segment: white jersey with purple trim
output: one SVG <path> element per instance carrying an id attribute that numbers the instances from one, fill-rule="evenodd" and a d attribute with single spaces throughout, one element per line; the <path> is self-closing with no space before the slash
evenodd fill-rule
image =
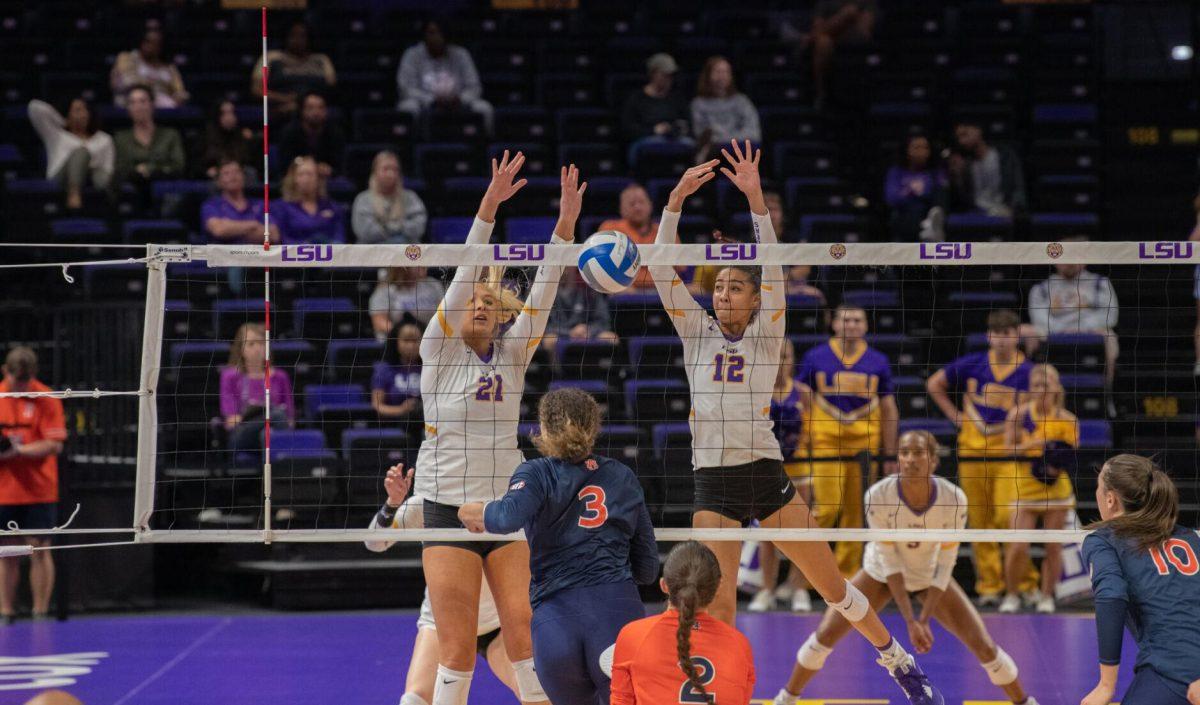
<path id="1" fill-rule="evenodd" d="M 562 266 L 540 266 L 524 307 L 509 329 L 496 338 L 487 356 L 479 356 L 463 342 L 456 328 L 471 299 L 483 267 L 459 265 L 441 305 L 427 327 L 420 346 L 422 360 L 421 387 L 425 432 L 415 467 L 414 495 L 423 499 L 453 506 L 494 500 L 506 494 L 509 476 L 524 459 L 518 448 L 517 429 L 527 369 L 543 335 L 558 287 Z M 495 224 L 475 219 L 466 244 L 486 243 Z M 555 235 L 551 243 L 564 242 Z"/>
<path id="2" fill-rule="evenodd" d="M 964 529 L 967 521 L 967 498 L 962 489 L 947 479 L 935 476 L 930 505 L 922 511 L 915 510 L 904 497 L 899 476 L 893 475 L 876 482 L 865 494 L 867 526 L 873 529 Z M 944 589 L 949 585 L 959 546 L 958 542 L 881 542 L 867 542 L 864 555 L 863 568 L 872 579 L 885 584 L 889 575 L 902 572 L 906 589 L 914 592 L 933 587 Z"/>
<path id="3" fill-rule="evenodd" d="M 783 460 L 779 445 L 773 433 L 770 407 L 786 325 L 783 271 L 780 265 L 762 266 L 761 305 L 741 337 L 736 339 L 727 338 L 716 320 L 698 304 L 671 266 L 648 267 L 664 306 L 683 344 L 685 369 L 689 383 L 692 406 L 689 421 L 692 438 L 692 460 L 694 469 L 736 466 L 762 459 Z M 664 209 L 655 244 L 675 243 L 680 214 Z M 752 215 L 756 241 L 766 243 L 777 242 L 769 216 Z"/>
<path id="4" fill-rule="evenodd" d="M 498 612 L 486 579 L 482 581 L 479 606 L 477 628 L 477 636 L 483 636 L 501 628 Z M 436 630 L 428 589 L 426 588 L 417 623 L 418 629 L 427 629 Z"/>

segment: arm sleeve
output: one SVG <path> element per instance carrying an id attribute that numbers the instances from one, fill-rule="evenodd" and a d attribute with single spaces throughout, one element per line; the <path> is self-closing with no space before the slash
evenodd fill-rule
<path id="1" fill-rule="evenodd" d="M 615 646 L 610 688 L 610 705 L 636 705 L 636 698 L 633 686 L 631 670 L 632 662 L 630 639 L 626 637 L 624 630 L 618 636 Z"/>
<path id="2" fill-rule="evenodd" d="M 463 265 L 456 268 L 454 276 L 434 316 L 428 324 L 420 346 L 421 357 L 428 361 L 440 354 L 448 340 L 454 337 L 455 333 L 450 321 L 455 319 L 464 310 L 474 291 L 474 284 L 479 278 L 481 267 Z M 489 240 L 495 225 L 475 218 L 464 244 L 484 244 Z"/>
<path id="3" fill-rule="evenodd" d="M 683 342 L 688 345 L 696 336 L 706 314 L 695 300 L 673 267 L 666 265 L 648 266 L 649 271 L 666 311 Z M 677 232 L 680 213 L 674 213 L 664 208 L 656 236 L 655 245 L 674 244 L 677 239 Z"/>
<path id="4" fill-rule="evenodd" d="M 1041 281 L 1030 290 L 1028 301 L 1029 318 L 1033 326 L 1043 335 L 1048 334 L 1050 319 L 1050 306 L 1049 285 L 1047 281 Z"/>
<path id="5" fill-rule="evenodd" d="M 508 492 L 500 499 L 486 504 L 484 510 L 484 526 L 490 533 L 509 534 L 519 530 L 537 514 L 545 499 L 545 492 L 537 472 L 530 463 L 523 463 L 512 475 Z"/>
<path id="6" fill-rule="evenodd" d="M 30 121 L 34 129 L 42 140 L 49 148 L 49 142 L 54 139 L 63 129 L 64 119 L 55 108 L 43 101 L 34 99 L 29 102 L 27 110 Z"/>
<path id="7" fill-rule="evenodd" d="M 1126 600 L 1120 599 L 1101 599 L 1097 598 L 1095 602 L 1095 615 L 1098 641 L 1099 663 L 1106 665 L 1118 665 L 1121 660 L 1121 651 L 1124 633 L 1125 622 L 1128 611 L 1128 604 Z"/>
<path id="8" fill-rule="evenodd" d="M 369 192 L 365 191 L 358 194 L 352 204 L 351 213 L 351 221 L 352 229 L 359 244 L 370 244 L 379 243 L 386 239 L 386 234 L 371 208 Z"/>
<path id="9" fill-rule="evenodd" d="M 785 333 L 786 313 L 785 279 L 782 264 L 762 266 L 762 280 L 760 314 L 764 328 L 768 336 L 782 337 Z M 756 241 L 765 244 L 773 244 L 779 242 L 769 215 L 751 214 L 752 222 Z"/>
<path id="10" fill-rule="evenodd" d="M 542 265 L 538 269 L 526 303 L 511 327 L 504 335 L 505 339 L 525 346 L 525 360 L 527 364 L 531 361 L 544 334 L 549 320 L 549 313 L 554 303 L 562 273 L 562 266 L 550 265 Z M 566 244 L 564 240 L 555 235 L 551 239 L 551 245 Z"/>
<path id="11" fill-rule="evenodd" d="M 658 577 L 659 567 L 659 559 L 655 535 L 648 510 L 643 499 L 638 506 L 638 519 L 631 545 L 630 558 L 633 578 L 636 583 L 643 585 L 651 584 Z M 636 484 L 636 479 L 631 476 L 630 481 Z"/>

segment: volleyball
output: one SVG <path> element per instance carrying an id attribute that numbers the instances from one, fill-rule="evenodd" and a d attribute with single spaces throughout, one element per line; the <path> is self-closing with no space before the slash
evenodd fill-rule
<path id="1" fill-rule="evenodd" d="M 583 278 L 590 287 L 602 293 L 613 294 L 621 292 L 631 284 L 639 269 L 640 255 L 636 244 L 621 232 L 609 230 L 595 233 L 586 240 L 578 260 L 578 268 Z"/>

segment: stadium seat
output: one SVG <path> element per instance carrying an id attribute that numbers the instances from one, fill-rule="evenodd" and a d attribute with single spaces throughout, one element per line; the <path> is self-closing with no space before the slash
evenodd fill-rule
<path id="1" fill-rule="evenodd" d="M 872 240 L 870 221 L 862 216 L 839 214 L 821 214 L 817 215 L 804 215 L 800 217 L 800 232 L 802 241 L 817 243 L 847 243 L 860 242 Z"/>
<path id="2" fill-rule="evenodd" d="M 472 217 L 435 217 L 429 220 L 428 233 L 429 241 L 434 244 L 459 244 L 464 243 L 474 220 Z"/>
<path id="3" fill-rule="evenodd" d="M 617 176 L 624 172 L 624 160 L 621 149 L 610 143 L 564 143 L 559 146 L 558 159 L 559 164 L 575 164 L 583 175 L 588 179 L 589 187 L 588 192 L 590 197 L 592 175 L 603 176 Z"/>
<path id="4" fill-rule="evenodd" d="M 662 498 L 660 507 L 650 507 L 657 526 L 689 526 L 694 494 L 694 476 L 691 447 L 692 439 L 689 424 L 685 423 L 657 423 L 652 428 L 652 436 L 655 455 L 659 464 L 658 492 Z"/>
<path id="5" fill-rule="evenodd" d="M 305 430 L 273 429 L 271 436 L 271 457 L 272 461 L 289 458 L 322 457 L 329 453 L 325 445 L 324 435 L 319 430 Z"/>
<path id="6" fill-rule="evenodd" d="M 232 341 L 239 327 L 246 323 L 262 323 L 264 319 L 264 303 L 262 299 L 224 299 L 213 302 L 213 328 L 217 339 L 225 341 Z"/>
<path id="7" fill-rule="evenodd" d="M 1079 334 L 1053 334 L 1048 336 L 1044 348 L 1047 363 L 1054 364 L 1061 374 L 1102 374 L 1105 369 L 1105 337 L 1099 334 L 1081 333 Z"/>
<path id="8" fill-rule="evenodd" d="M 597 453 L 619 460 L 629 466 L 641 477 L 643 473 L 654 473 L 652 447 L 645 434 L 639 427 L 634 425 L 606 424 L 601 427 L 595 446 Z"/>
<path id="9" fill-rule="evenodd" d="M 303 389 L 310 384 L 322 382 L 322 353 L 310 341 L 300 340 L 272 340 L 271 347 L 272 368 L 284 370 L 290 376 L 294 390 Z"/>
<path id="10" fill-rule="evenodd" d="M 639 179 L 644 181 L 655 177 L 678 179 L 678 175 L 691 166 L 695 156 L 695 146 L 674 142 L 647 142 L 639 144 L 633 153 L 635 162 L 633 166 Z"/>
<path id="11" fill-rule="evenodd" d="M 634 336 L 627 340 L 629 359 L 629 370 L 632 379 L 669 379 L 686 380 L 686 375 L 683 345 L 681 340 L 676 336 Z"/>
<path id="12" fill-rule="evenodd" d="M 927 395 L 925 385 L 925 379 L 919 376 L 907 375 L 898 375 L 893 377 L 893 383 L 895 387 L 895 395 L 901 419 L 918 418 L 924 418 L 938 413 L 937 408 L 932 408 Z"/>
<path id="13" fill-rule="evenodd" d="M 572 340 L 560 337 L 557 344 L 558 367 L 562 375 L 568 380 L 598 381 L 607 384 L 611 383 L 615 384 L 618 371 L 614 366 L 614 359 L 618 344 L 610 341 L 596 340 Z M 576 382 L 572 381 L 569 386 L 577 386 Z"/>
<path id="14" fill-rule="evenodd" d="M 554 155 L 545 144 L 537 142 L 496 142 L 487 145 L 485 152 L 488 160 L 496 159 L 498 163 L 507 149 L 514 156 L 518 151 L 523 153 L 526 161 L 522 167 L 522 175 L 527 177 L 557 175 L 558 168 L 554 161 Z"/>
<path id="15" fill-rule="evenodd" d="M 165 219 L 137 220 L 126 220 L 123 227 L 124 241 L 129 244 L 144 244 L 148 243 L 165 244 L 176 244 L 188 242 L 188 232 L 183 223 L 175 219 Z"/>
<path id="16" fill-rule="evenodd" d="M 415 451 L 406 432 L 398 428 L 366 429 L 351 428 L 343 432 L 341 438 L 341 450 L 347 469 L 347 497 L 349 505 L 367 507 L 374 511 L 387 499 L 383 483 L 384 474 L 390 466 L 403 462 L 407 466 L 414 460 Z"/>
<path id="17" fill-rule="evenodd" d="M 600 216 L 605 219 L 618 217 L 619 210 L 620 194 L 633 181 L 626 176 L 602 176 L 592 177 L 587 177 L 588 187 L 583 205 L 583 213 L 587 215 Z M 586 234 L 593 233 L 594 229 L 583 228 L 582 232 Z"/>
<path id="18" fill-rule="evenodd" d="M 479 201 L 487 189 L 490 179 L 475 176 L 445 178 L 442 183 L 443 197 L 441 207 L 441 215 L 465 217 L 469 225 L 473 218 L 465 216 L 473 216 L 477 209 Z M 464 229 L 458 242 L 464 241 L 468 230 Z"/>
<path id="19" fill-rule="evenodd" d="M 786 316 L 787 322 L 786 329 L 789 334 L 819 334 L 827 330 L 826 318 L 827 314 L 827 308 L 824 300 L 818 297 L 803 295 L 786 295 Z"/>
<path id="20" fill-rule="evenodd" d="M 494 138 L 500 142 L 517 143 L 548 140 L 552 130 L 552 124 L 546 110 L 541 107 L 531 106 L 500 106 L 495 109 L 494 124 Z"/>
<path id="21" fill-rule="evenodd" d="M 363 386 L 356 384 L 311 384 L 298 391 L 298 402 L 302 402 L 305 418 L 316 419 L 322 407 L 343 404 L 362 404 L 367 402 L 367 393 Z"/>
<path id="22" fill-rule="evenodd" d="M 972 242 L 990 241 L 995 242 L 1011 241 L 1013 232 L 1012 219 L 1004 217 L 992 216 L 977 212 L 953 213 L 948 216 L 946 222 L 946 234 L 948 240 Z"/>
<path id="23" fill-rule="evenodd" d="M 533 216 L 531 217 L 510 217 L 505 220 L 505 241 L 509 243 L 526 244 L 544 244 L 549 242 L 557 221 L 556 217 L 550 216 Z"/>
<path id="24" fill-rule="evenodd" d="M 846 183 L 839 178 L 831 177 L 794 177 L 786 179 L 784 196 L 790 208 L 804 212 L 837 212 L 845 210 L 848 206 Z"/>
<path id="25" fill-rule="evenodd" d="M 573 72 L 569 73 L 554 72 L 539 75 L 537 79 L 539 102 L 551 109 L 561 107 L 587 107 L 599 104 L 601 95 L 591 75 Z"/>
<path id="26" fill-rule="evenodd" d="M 555 379 L 548 384 L 547 392 L 565 388 L 573 388 L 582 390 L 594 398 L 600 407 L 601 413 L 601 418 L 611 422 L 622 420 L 624 415 L 624 406 L 620 391 L 617 390 L 617 385 L 603 379 Z"/>
<path id="27" fill-rule="evenodd" d="M 1094 213 L 1035 213 L 1030 216 L 1030 230 L 1033 240 L 1049 241 L 1078 236 L 1095 237 L 1099 232 L 1099 217 Z"/>
<path id="28" fill-rule="evenodd" d="M 617 136 L 616 119 L 610 110 L 602 108 L 561 108 L 555 112 L 557 140 L 562 143 L 581 142 L 612 142 Z"/>
<path id="29" fill-rule="evenodd" d="M 293 322 L 293 329 L 299 338 L 322 341 L 357 337 L 362 327 L 365 317 L 349 298 L 337 297 L 298 298 L 294 301 Z"/>
<path id="30" fill-rule="evenodd" d="M 1104 378 L 1102 374 L 1071 374 L 1064 372 L 1060 372 L 1060 381 L 1066 393 L 1065 405 L 1068 410 L 1074 413 L 1081 419 L 1103 419 L 1107 416 L 1105 404 Z"/>
<path id="31" fill-rule="evenodd" d="M 951 291 L 948 296 L 945 303 L 941 305 L 941 314 L 935 317 L 935 321 L 947 332 L 979 331 L 985 329 L 987 317 L 993 310 L 1002 309 L 1020 310 L 1020 300 L 1016 293 L 1001 291 Z"/>
<path id="32" fill-rule="evenodd" d="M 1105 449 L 1112 448 L 1113 442 L 1112 426 L 1108 421 L 1098 420 L 1079 420 L 1079 426 L 1080 448 L 1092 448 Z"/>
<path id="33" fill-rule="evenodd" d="M 676 379 L 660 379 L 656 380 L 640 379 L 625 382 L 624 389 L 627 419 L 641 423 L 657 423 L 674 420 L 685 420 L 688 416 L 691 403 L 690 391 L 686 382 Z"/>
<path id="34" fill-rule="evenodd" d="M 440 143 L 423 143 L 415 146 L 413 159 L 415 163 L 417 174 L 426 181 L 434 182 L 451 177 L 473 176 L 482 172 L 483 161 L 473 148 L 467 145 Z"/>
<path id="35" fill-rule="evenodd" d="M 1037 178 L 1031 194 L 1038 210 L 1049 212 L 1074 212 L 1078 211 L 1091 212 L 1098 207 L 1099 180 L 1093 175 L 1045 175 Z"/>
<path id="36" fill-rule="evenodd" d="M 61 218 L 50 221 L 50 232 L 53 242 L 60 243 L 105 243 L 110 240 L 108 226 L 103 220 L 94 218 Z"/>
<path id="37" fill-rule="evenodd" d="M 325 378 L 341 383 L 366 385 L 370 383 L 375 363 L 382 360 L 385 352 L 384 344 L 372 338 L 364 339 L 334 339 L 329 342 L 325 360 L 327 369 Z"/>

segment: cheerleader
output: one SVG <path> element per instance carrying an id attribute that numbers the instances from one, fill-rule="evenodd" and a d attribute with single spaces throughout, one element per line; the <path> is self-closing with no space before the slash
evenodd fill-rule
<path id="1" fill-rule="evenodd" d="M 718 271 L 713 297 L 714 319 L 693 298 L 671 266 L 650 266 L 651 276 L 682 343 L 692 402 L 690 420 L 695 487 L 693 528 L 738 528 L 756 520 L 767 528 L 807 528 L 815 522 L 784 469 L 781 448 L 772 431 L 770 408 L 785 331 L 785 297 L 781 265 L 754 267 L 732 265 Z M 845 616 L 880 651 L 880 663 L 893 675 L 912 703 L 943 703 L 941 695 L 933 689 L 912 658 L 888 632 L 861 592 L 841 576 L 831 550 L 825 542 L 775 542 L 825 599 Z M 748 198 L 757 242 L 777 242 L 763 197 L 758 168 L 761 153 L 746 142 L 744 150 L 735 140 L 730 151 L 721 150 L 729 166 L 720 170 Z M 709 612 L 716 618 L 732 625 L 736 610 L 736 579 L 741 547 L 738 541 L 706 542 L 719 561 L 721 580 Z M 688 169 L 670 195 L 660 223 L 656 244 L 674 243 L 683 201 L 714 177 L 718 159 Z"/>

